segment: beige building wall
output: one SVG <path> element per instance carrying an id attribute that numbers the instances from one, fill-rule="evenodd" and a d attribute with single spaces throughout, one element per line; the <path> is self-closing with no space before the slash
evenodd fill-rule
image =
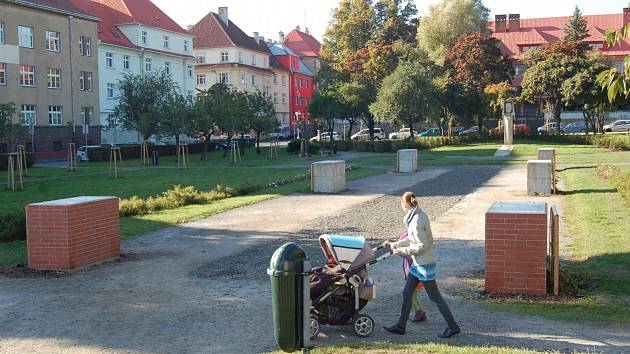
<path id="1" fill-rule="evenodd" d="M 7 3 L 0 1 L 0 20 L 4 28 L 4 43 L 0 45 L 0 62 L 6 65 L 6 84 L 0 86 L 0 103 L 14 102 L 17 112 L 14 121 L 19 121 L 22 105 L 36 105 L 36 120 L 34 132 L 36 151 L 47 151 L 57 149 L 71 141 L 71 131 L 67 124 L 75 121 L 78 143 L 84 140 L 100 142 L 100 127 L 91 128 L 87 139 L 80 139 L 82 133 L 81 107 L 92 107 L 94 114 L 92 121 L 99 126 L 98 63 L 97 21 Z M 20 85 L 20 65 L 35 66 L 35 87 L 25 87 Z M 33 48 L 20 47 L 18 37 L 18 25 L 33 28 Z M 47 50 L 46 31 L 59 32 L 60 40 L 60 47 L 58 52 Z M 48 68 L 61 69 L 61 88 L 48 88 Z M 62 125 L 51 125 L 49 121 L 49 106 L 62 106 Z M 89 37 L 91 41 L 91 56 L 79 56 L 79 36 Z M 80 71 L 92 73 L 91 91 L 80 91 Z"/>
<path id="2" fill-rule="evenodd" d="M 270 95 L 275 104 L 276 116 L 281 126 L 286 126 L 287 128 L 290 124 L 290 105 L 289 76 L 290 72 L 274 67 L 270 86 L 271 86 Z M 285 85 L 282 84 L 282 77 L 285 76 Z"/>

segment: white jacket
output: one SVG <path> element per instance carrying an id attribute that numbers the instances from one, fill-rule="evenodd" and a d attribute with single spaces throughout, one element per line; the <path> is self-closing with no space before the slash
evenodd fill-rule
<path id="1" fill-rule="evenodd" d="M 415 212 L 410 221 L 408 228 L 408 236 L 404 239 L 397 242 L 393 243 L 393 248 L 398 248 L 400 256 L 411 256 L 415 264 L 424 265 L 436 262 L 432 253 L 433 240 L 431 228 L 429 219 L 425 212 L 418 208 L 416 208 Z"/>

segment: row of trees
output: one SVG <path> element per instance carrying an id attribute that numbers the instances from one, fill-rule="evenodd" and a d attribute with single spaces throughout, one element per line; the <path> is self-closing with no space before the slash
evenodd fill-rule
<path id="1" fill-rule="evenodd" d="M 203 139 L 205 144 L 201 158 L 205 160 L 212 135 L 226 134 L 229 142 L 234 135 L 252 131 L 256 132 L 257 153 L 260 153 L 260 136 L 265 132 L 274 130 L 278 124 L 273 103 L 269 97 L 260 91 L 254 93 L 237 91 L 232 87 L 218 83 L 206 90 L 199 91 L 195 99 L 181 95 L 177 86 L 170 75 L 162 71 L 143 75 L 127 74 L 119 81 L 120 99 L 114 111 L 116 121 L 110 122 L 108 129 L 115 133 L 120 128 L 139 132 L 145 142 L 152 136 L 174 136 L 178 145 L 182 136 L 186 135 Z"/>

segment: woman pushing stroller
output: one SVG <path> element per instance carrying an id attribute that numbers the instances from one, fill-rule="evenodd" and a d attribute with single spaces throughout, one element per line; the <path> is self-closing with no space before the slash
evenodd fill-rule
<path id="1" fill-rule="evenodd" d="M 405 192 L 401 199 L 401 205 L 406 214 L 402 221 L 407 228 L 408 236 L 396 242 L 385 241 L 382 245 L 391 247 L 393 254 L 411 258 L 411 262 L 403 293 L 403 300 L 399 320 L 395 325 L 383 327 L 387 332 L 404 335 L 412 304 L 418 285 L 422 282 L 431 301 L 435 303 L 449 326 L 438 336 L 442 338 L 448 338 L 461 332 L 448 306 L 440 294 L 435 278 L 436 274 L 436 264 L 432 253 L 433 239 L 429 219 L 425 212 L 419 208 L 416 196 L 411 192 Z"/>

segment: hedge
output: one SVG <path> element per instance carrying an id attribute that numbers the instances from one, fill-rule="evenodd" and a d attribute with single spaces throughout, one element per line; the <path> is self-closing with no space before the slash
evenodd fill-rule
<path id="1" fill-rule="evenodd" d="M 8 166 L 8 158 L 9 154 L 4 153 L 6 154 L 0 154 L 0 170 L 7 170 Z M 35 156 L 32 152 L 28 152 L 27 151 L 26 156 L 27 167 L 32 167 L 35 162 Z"/>
<path id="2" fill-rule="evenodd" d="M 287 148 L 287 152 L 292 154 L 296 154 L 300 152 L 301 144 L 301 140 L 299 139 L 293 139 L 288 142 Z M 317 154 L 324 145 L 325 143 L 314 141 L 310 141 L 307 143 L 309 155 L 310 154 Z"/>
<path id="3" fill-rule="evenodd" d="M 525 137 L 528 139 L 558 143 L 586 145 L 590 145 L 613 149 L 626 150 L 630 150 L 630 134 L 605 134 L 603 135 L 532 135 Z"/>
<path id="4" fill-rule="evenodd" d="M 109 159 L 111 148 L 107 146 L 88 149 L 88 157 L 90 161 L 109 161 Z M 120 146 L 121 155 L 123 160 L 136 159 L 140 157 L 141 145 L 122 145 Z M 156 150 L 160 156 L 164 156 L 175 155 L 177 150 L 177 145 L 149 145 L 149 154 Z M 188 144 L 189 153 L 200 153 L 203 149 L 203 143 L 196 144 Z M 213 151 L 216 146 L 214 142 L 210 142 L 208 150 Z"/>
<path id="5" fill-rule="evenodd" d="M 496 138 L 489 137 L 485 135 L 468 135 L 466 136 L 442 137 L 416 137 L 412 139 L 404 140 L 391 140 L 369 141 L 348 141 L 348 140 L 329 142 L 324 142 L 320 143 L 322 147 L 331 148 L 336 144 L 339 151 L 347 151 L 370 152 L 384 153 L 395 152 L 401 149 L 416 149 L 420 150 L 436 148 L 441 146 L 458 145 L 475 142 L 496 140 Z"/>

